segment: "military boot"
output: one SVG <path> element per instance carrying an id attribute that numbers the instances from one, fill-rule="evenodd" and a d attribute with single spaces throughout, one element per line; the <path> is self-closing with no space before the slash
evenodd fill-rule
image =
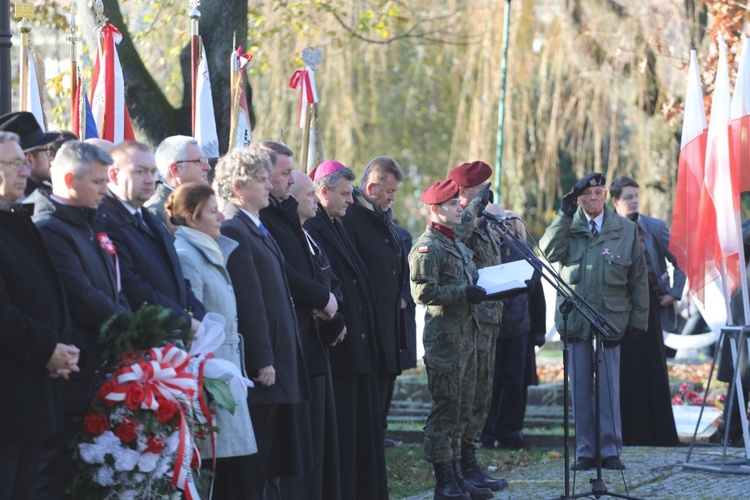
<path id="1" fill-rule="evenodd" d="M 469 493 L 472 500 L 489 500 L 494 498 L 493 492 L 488 488 L 478 488 L 469 481 L 464 478 L 460 460 L 454 460 L 452 463 L 456 482 L 463 491 Z"/>
<path id="2" fill-rule="evenodd" d="M 433 463 L 436 481 L 434 496 L 434 500 L 471 500 L 470 495 L 459 487 L 454 476 L 452 464 L 450 463 Z"/>
<path id="3" fill-rule="evenodd" d="M 482 488 L 487 488 L 493 491 L 499 491 L 507 487 L 508 483 L 505 479 L 499 478 L 494 478 L 486 474 L 477 463 L 474 446 L 467 446 L 463 445 L 461 451 L 462 455 L 461 462 L 461 467 L 465 480 L 472 483 L 475 487 Z"/>

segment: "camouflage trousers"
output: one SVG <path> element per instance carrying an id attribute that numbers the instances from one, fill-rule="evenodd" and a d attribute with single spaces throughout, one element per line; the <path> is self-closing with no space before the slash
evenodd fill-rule
<path id="1" fill-rule="evenodd" d="M 480 333 L 476 330 L 461 333 L 425 332 L 425 354 L 424 358 L 428 377 L 428 385 L 432 400 L 432 404 L 424 430 L 424 453 L 427 461 L 433 463 L 446 463 L 461 457 L 462 432 L 472 413 L 476 379 L 476 336 Z"/>
<path id="2" fill-rule="evenodd" d="M 480 323 L 480 330 L 477 336 L 476 349 L 476 383 L 474 401 L 469 418 L 466 422 L 462 434 L 464 445 L 475 446 L 479 443 L 489 410 L 492 394 L 495 361 L 496 341 L 500 328 L 499 324 L 489 323 Z"/>

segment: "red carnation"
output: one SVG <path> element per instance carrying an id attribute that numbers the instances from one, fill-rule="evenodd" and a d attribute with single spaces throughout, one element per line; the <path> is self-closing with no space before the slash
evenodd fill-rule
<path id="1" fill-rule="evenodd" d="M 154 434 L 148 436 L 147 441 L 147 450 L 151 453 L 155 454 L 159 454 L 164 448 L 166 443 L 163 437 L 159 435 L 152 435 Z"/>
<path id="2" fill-rule="evenodd" d="M 156 412 L 156 416 L 158 421 L 163 424 L 168 422 L 173 419 L 177 411 L 177 405 L 172 401 L 166 400 L 162 400 Z"/>
<path id="3" fill-rule="evenodd" d="M 90 434 L 95 435 L 100 435 L 109 430 L 110 426 L 109 421 L 106 415 L 102 413 L 93 413 L 91 414 L 87 414 L 84 418 L 84 427 L 86 431 Z"/>
<path id="4" fill-rule="evenodd" d="M 120 425 L 116 427 L 114 433 L 121 441 L 125 443 L 129 443 L 134 441 L 138 438 L 137 428 L 135 424 L 132 420 L 124 420 Z"/>
<path id="5" fill-rule="evenodd" d="M 133 411 L 137 410 L 140 406 L 141 402 L 143 402 L 145 395 L 144 391 L 139 385 L 135 384 L 128 385 L 125 399 L 125 403 L 128 408 Z"/>

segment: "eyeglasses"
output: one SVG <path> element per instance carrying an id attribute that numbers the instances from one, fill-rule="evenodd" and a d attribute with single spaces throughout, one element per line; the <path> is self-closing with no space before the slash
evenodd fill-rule
<path id="1" fill-rule="evenodd" d="M 204 157 L 200 157 L 196 159 L 186 160 L 174 161 L 178 164 L 183 163 L 188 163 L 201 164 L 208 163 L 208 158 Z"/>
<path id="2" fill-rule="evenodd" d="M 48 156 L 52 156 L 52 149 L 51 145 L 46 147 L 40 148 L 30 151 L 30 153 L 35 154 L 43 152 Z"/>
<path id="3" fill-rule="evenodd" d="M 24 167 L 30 167 L 30 163 L 25 160 L 26 159 L 17 158 L 12 160 L 0 160 L 0 164 L 10 165 L 14 170 L 19 171 Z"/>

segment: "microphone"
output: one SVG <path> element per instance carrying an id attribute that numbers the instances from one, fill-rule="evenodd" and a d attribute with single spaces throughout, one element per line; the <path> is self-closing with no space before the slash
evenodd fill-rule
<path id="1" fill-rule="evenodd" d="M 499 223 L 511 220 L 516 220 L 520 218 L 514 215 L 508 216 L 497 216 L 485 210 L 479 205 L 475 205 L 471 209 L 471 213 L 477 218 L 476 220 L 480 218 L 484 218 L 494 222 Z"/>

